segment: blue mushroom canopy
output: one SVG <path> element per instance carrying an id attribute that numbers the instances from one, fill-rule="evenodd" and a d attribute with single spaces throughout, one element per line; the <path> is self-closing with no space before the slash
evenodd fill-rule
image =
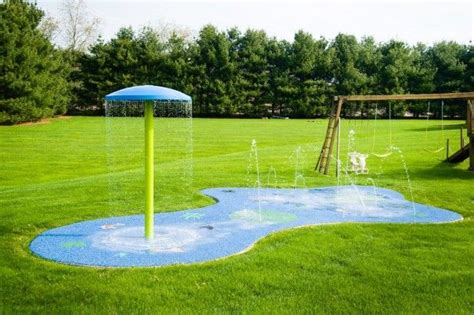
<path id="1" fill-rule="evenodd" d="M 137 86 L 125 88 L 106 95 L 105 99 L 108 101 L 156 101 L 187 102 L 191 102 L 191 97 L 183 93 L 176 90 L 160 86 L 148 85 L 140 85 L 142 86 Z"/>

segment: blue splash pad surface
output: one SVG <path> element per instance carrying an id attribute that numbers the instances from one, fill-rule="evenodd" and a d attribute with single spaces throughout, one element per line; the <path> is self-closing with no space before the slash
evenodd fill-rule
<path id="1" fill-rule="evenodd" d="M 147 241 L 144 237 L 144 216 L 140 215 L 115 217 L 81 222 L 49 230 L 39 235 L 31 242 L 30 247 L 35 254 L 48 259 L 67 264 L 112 267 L 143 266 L 158 266 L 209 261 L 242 252 L 250 247 L 257 241 L 272 232 L 307 225 L 348 222 L 393 223 L 440 223 L 461 220 L 463 216 L 454 212 L 408 201 L 400 194 L 391 190 L 367 186 L 356 186 L 352 185 L 311 189 L 223 188 L 205 189 L 204 193 L 218 200 L 216 204 L 202 208 L 173 212 L 155 214 L 155 240 Z"/>

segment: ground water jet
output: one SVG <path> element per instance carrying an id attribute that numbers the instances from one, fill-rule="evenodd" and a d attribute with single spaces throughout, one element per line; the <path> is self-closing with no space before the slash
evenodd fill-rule
<path id="1" fill-rule="evenodd" d="M 273 166 L 271 166 L 268 171 L 267 178 L 267 188 L 273 186 L 273 187 L 277 187 L 278 186 L 278 182 L 276 170 Z M 270 179 L 273 179 L 273 183 L 272 185 L 272 180 Z"/>
<path id="2" fill-rule="evenodd" d="M 303 173 L 302 168 L 303 170 L 302 161 L 302 150 L 301 146 L 298 146 L 290 157 L 290 161 L 293 157 L 295 166 L 294 167 L 294 188 L 297 188 L 299 183 L 301 183 L 302 187 L 306 187 L 306 182 Z"/>
<path id="3" fill-rule="evenodd" d="M 256 189 L 257 189 L 258 207 L 258 213 L 260 221 L 262 220 L 261 203 L 260 204 L 261 192 L 261 183 L 260 174 L 259 163 L 258 152 L 257 143 L 255 139 L 253 139 L 251 143 L 251 148 L 250 159 L 255 161 L 256 176 L 257 176 L 255 184 Z"/>
<path id="4" fill-rule="evenodd" d="M 398 153 L 402 163 L 403 167 L 407 180 L 408 187 L 410 194 L 412 205 L 413 211 L 413 215 L 416 216 L 416 209 L 415 205 L 413 192 L 412 185 L 409 173 L 407 164 L 401 149 L 399 147 L 391 146 L 391 150 Z"/>

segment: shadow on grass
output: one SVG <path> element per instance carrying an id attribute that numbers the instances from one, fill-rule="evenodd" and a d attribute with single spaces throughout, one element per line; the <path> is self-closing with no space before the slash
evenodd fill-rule
<path id="1" fill-rule="evenodd" d="M 460 123 L 462 124 L 453 124 L 443 125 L 439 124 L 435 125 L 431 125 L 426 128 L 426 127 L 415 128 L 407 129 L 407 131 L 423 132 L 428 131 L 441 131 L 442 129 L 447 130 L 458 130 L 462 127 L 464 130 L 465 132 L 466 128 L 466 124 L 464 123 Z"/>
<path id="2" fill-rule="evenodd" d="M 410 170 L 410 176 L 415 178 L 432 179 L 434 180 L 439 179 L 454 179 L 470 181 L 474 180 L 474 171 L 470 171 L 466 168 L 459 168 L 457 164 L 449 163 L 444 161 L 439 163 L 433 167 L 425 168 L 418 168 L 414 170 Z"/>

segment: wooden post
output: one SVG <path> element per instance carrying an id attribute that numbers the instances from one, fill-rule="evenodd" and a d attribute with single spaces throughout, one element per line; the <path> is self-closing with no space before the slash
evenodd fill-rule
<path id="1" fill-rule="evenodd" d="M 470 164 L 469 169 L 470 171 L 474 171 L 474 99 L 470 99 L 467 103 L 467 130 L 470 142 Z"/>
<path id="2" fill-rule="evenodd" d="M 449 150 L 450 152 L 449 148 L 450 150 L 449 143 L 449 137 L 446 142 L 446 160 L 450 159 L 449 158 Z"/>
<path id="3" fill-rule="evenodd" d="M 340 172 L 340 121 L 338 121 L 336 132 L 337 138 L 336 157 L 336 176 L 339 180 Z"/>
<path id="4" fill-rule="evenodd" d="M 379 101 L 402 100 L 435 100 L 458 99 L 469 99 L 474 101 L 474 92 L 459 92 L 455 93 L 442 93 L 420 94 L 403 94 L 381 95 L 354 95 L 338 96 L 344 98 L 345 101 Z"/>

